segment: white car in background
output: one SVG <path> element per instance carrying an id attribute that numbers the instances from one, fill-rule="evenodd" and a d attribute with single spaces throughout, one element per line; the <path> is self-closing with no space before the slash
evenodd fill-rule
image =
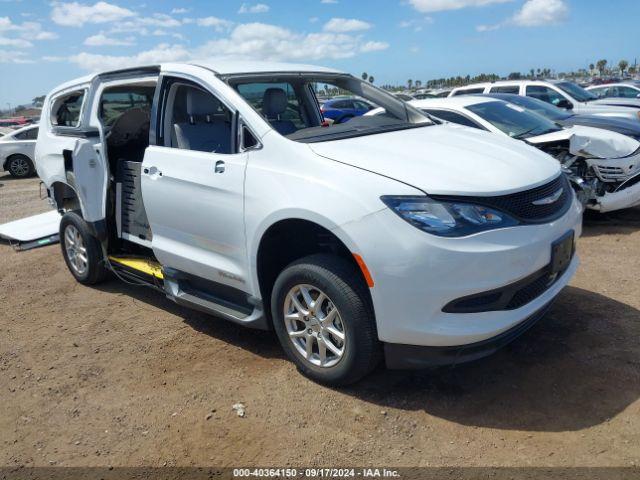
<path id="1" fill-rule="evenodd" d="M 592 93 L 573 83 L 567 81 L 517 80 L 512 81 L 500 81 L 488 83 L 479 83 L 457 88 L 450 93 L 448 97 L 477 94 L 498 93 L 516 94 L 536 98 L 566 110 L 571 110 L 577 114 L 610 116 L 627 118 L 640 122 L 640 100 L 629 100 L 616 105 L 611 105 L 607 99 L 600 99 Z"/>
<path id="2" fill-rule="evenodd" d="M 410 104 L 439 119 L 446 121 L 511 137 L 533 145 L 558 159 L 574 184 L 587 208 L 603 212 L 633 207 L 640 204 L 640 142 L 628 136 L 612 131 L 580 125 L 565 127 L 520 106 L 497 99 L 478 95 L 440 99 L 413 100 Z"/>
<path id="3" fill-rule="evenodd" d="M 15 178 L 24 178 L 32 176 L 36 174 L 34 159 L 35 147 L 39 129 L 38 125 L 30 125 L 6 134 L 0 138 L 0 165 L 1 169 L 8 172 Z"/>
<path id="4" fill-rule="evenodd" d="M 616 102 L 623 101 L 632 100 L 635 102 L 639 101 L 640 97 L 640 83 L 616 83 L 614 84 L 610 84 L 591 86 L 587 87 L 586 90 L 594 94 L 600 99 L 604 99 L 611 103 L 615 104 Z"/>
<path id="5" fill-rule="evenodd" d="M 540 318 L 579 267 L 574 244 L 581 231 L 582 207 L 556 161 L 531 146 L 482 131 L 435 124 L 423 113 L 373 85 L 345 73 L 321 67 L 261 62 L 223 62 L 199 65 L 178 63 L 109 72 L 78 79 L 54 89 L 45 99 L 36 151 L 37 170 L 60 214 L 61 251 L 71 275 L 86 285 L 104 280 L 109 269 L 128 281 L 150 286 L 176 302 L 249 327 L 275 330 L 285 352 L 304 374 L 320 382 L 336 385 L 354 382 L 372 370 L 383 356 L 391 368 L 416 368 L 469 361 L 489 354 L 525 331 Z M 385 117 L 360 117 L 326 126 L 314 92 L 339 89 L 386 109 Z"/>

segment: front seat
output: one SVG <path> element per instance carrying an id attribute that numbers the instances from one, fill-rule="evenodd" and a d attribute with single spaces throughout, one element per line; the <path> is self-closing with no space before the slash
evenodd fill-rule
<path id="1" fill-rule="evenodd" d="M 186 100 L 188 123 L 174 123 L 175 138 L 178 148 L 206 152 L 230 153 L 231 137 L 231 126 L 228 117 L 220 113 L 220 103 L 213 95 L 195 88 L 188 88 L 186 96 Z"/>
<path id="2" fill-rule="evenodd" d="M 262 113 L 267 119 L 276 131 L 283 135 L 288 135 L 297 131 L 295 124 L 289 120 L 281 120 L 281 116 L 286 110 L 288 105 L 288 101 L 286 93 L 283 89 L 277 88 L 269 88 L 264 93 L 263 98 Z"/>

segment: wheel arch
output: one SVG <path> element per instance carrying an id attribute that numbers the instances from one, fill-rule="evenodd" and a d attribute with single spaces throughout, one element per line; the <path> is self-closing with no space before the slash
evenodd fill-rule
<path id="1" fill-rule="evenodd" d="M 50 190 L 57 207 L 58 211 L 82 211 L 82 207 L 80 197 L 74 188 L 68 184 L 60 181 L 56 181 L 50 186 Z"/>
<path id="2" fill-rule="evenodd" d="M 270 312 L 270 307 L 272 288 L 279 273 L 288 265 L 297 260 L 306 256 L 318 253 L 331 253 L 343 258 L 355 267 L 366 288 L 367 281 L 359 263 L 354 256 L 354 243 L 328 222 L 320 222 L 296 216 L 276 220 L 265 228 L 259 239 L 253 260 L 254 270 L 254 280 L 265 307 L 265 312 Z M 372 301 L 367 287 L 368 301 Z"/>

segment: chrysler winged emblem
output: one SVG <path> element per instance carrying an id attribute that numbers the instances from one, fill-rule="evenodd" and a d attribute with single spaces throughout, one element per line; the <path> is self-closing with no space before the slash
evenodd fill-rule
<path id="1" fill-rule="evenodd" d="M 538 200 L 532 202 L 532 204 L 538 206 L 545 205 L 549 205 L 556 202 L 561 196 L 564 190 L 565 189 L 561 188 L 549 196 L 548 196 Z"/>

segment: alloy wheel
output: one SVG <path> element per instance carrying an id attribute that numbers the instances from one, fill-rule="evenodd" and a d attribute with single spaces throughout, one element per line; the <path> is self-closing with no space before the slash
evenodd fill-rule
<path id="1" fill-rule="evenodd" d="M 346 333 L 340 313 L 330 298 L 318 288 L 307 284 L 301 284 L 293 287 L 285 297 L 284 306 L 284 322 L 290 340 L 297 351 L 305 360 L 314 365 L 327 368 L 335 366 L 344 356 L 346 345 Z"/>
<path id="2" fill-rule="evenodd" d="M 29 163 L 24 157 L 18 157 L 11 160 L 9 167 L 10 171 L 17 177 L 23 177 L 27 175 L 30 171 L 30 167 Z"/>
<path id="3" fill-rule="evenodd" d="M 87 272 L 88 266 L 88 261 L 87 250 L 79 230 L 73 225 L 68 225 L 65 230 L 64 237 L 64 242 L 65 248 L 69 262 L 72 268 L 77 275 L 82 276 Z"/>

